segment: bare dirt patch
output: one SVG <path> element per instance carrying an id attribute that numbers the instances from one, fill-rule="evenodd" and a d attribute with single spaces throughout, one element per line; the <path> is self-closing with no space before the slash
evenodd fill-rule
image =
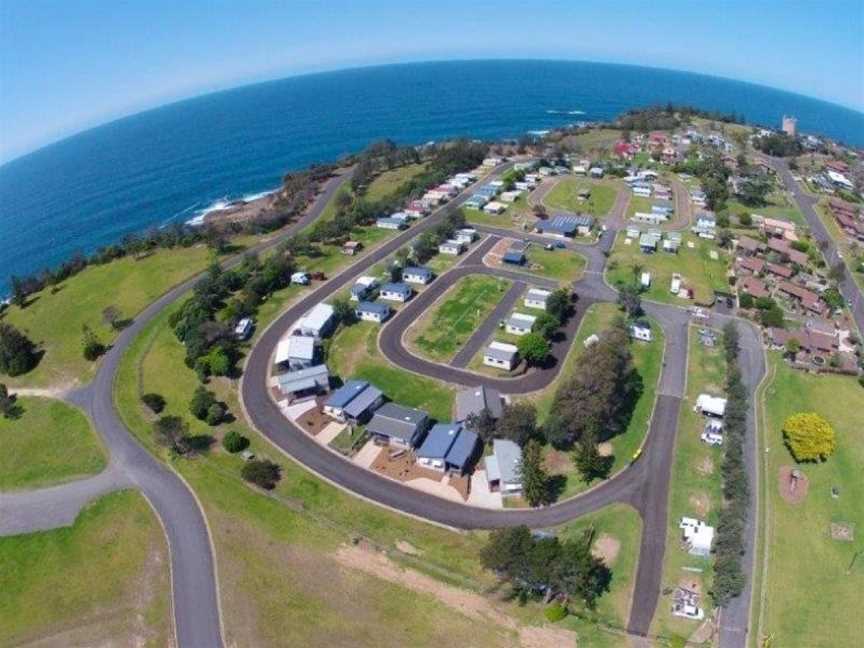
<path id="1" fill-rule="evenodd" d="M 445 473 L 424 468 L 417 464 L 411 451 L 404 451 L 400 454 L 392 449 L 386 447 L 378 455 L 370 467 L 373 471 L 394 479 L 405 482 L 415 479 L 424 478 L 437 482 L 442 481 Z"/>
<path id="2" fill-rule="evenodd" d="M 830 534 L 832 539 L 836 541 L 853 542 L 854 540 L 854 526 L 852 523 L 844 522 L 832 522 L 830 525 Z"/>
<path id="3" fill-rule="evenodd" d="M 445 605 L 474 620 L 485 623 L 492 623 L 506 630 L 518 632 L 520 646 L 524 648 L 542 648 L 558 646 L 566 646 L 571 647 L 576 645 L 576 634 L 568 630 L 546 626 L 541 627 L 523 626 L 484 596 L 444 584 L 422 573 L 400 567 L 383 554 L 360 545 L 354 546 L 343 545 L 336 553 L 336 559 L 345 566 L 400 585 L 409 589 L 432 596 Z"/>
<path id="4" fill-rule="evenodd" d="M 592 554 L 596 557 L 603 559 L 608 566 L 612 566 L 617 558 L 620 550 L 621 543 L 616 537 L 606 533 L 601 533 L 595 541 L 592 547 Z"/>
<path id="5" fill-rule="evenodd" d="M 607 457 L 612 456 L 614 452 L 611 442 L 603 442 L 598 445 L 598 452 L 600 456 Z"/>
<path id="6" fill-rule="evenodd" d="M 778 473 L 778 487 L 781 497 L 788 503 L 794 505 L 800 504 L 806 497 L 809 487 L 809 481 L 803 471 L 790 465 L 780 466 Z M 793 477 L 793 471 L 796 471 L 797 477 Z"/>
<path id="7" fill-rule="evenodd" d="M 691 494 L 689 498 L 689 503 L 699 518 L 704 518 L 709 512 L 711 508 L 710 500 L 707 494 L 701 491 L 696 493 Z"/>
<path id="8" fill-rule="evenodd" d="M 400 540 L 396 542 L 396 548 L 401 552 L 408 555 L 417 556 L 421 555 L 421 552 L 415 547 L 406 541 Z"/>
<path id="9" fill-rule="evenodd" d="M 700 474 L 705 475 L 709 475 L 713 474 L 714 470 L 714 463 L 711 457 L 705 457 L 697 466 L 697 470 Z"/>
<path id="10" fill-rule="evenodd" d="M 569 453 L 560 451 L 551 448 L 544 458 L 544 464 L 548 473 L 557 475 L 570 473 L 574 467 L 571 459 Z"/>

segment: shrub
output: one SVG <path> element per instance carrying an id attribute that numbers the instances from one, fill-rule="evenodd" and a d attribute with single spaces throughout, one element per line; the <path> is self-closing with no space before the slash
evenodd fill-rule
<path id="1" fill-rule="evenodd" d="M 0 323 L 0 374 L 6 374 L 13 377 L 26 373 L 36 366 L 38 359 L 38 355 L 32 341 L 10 324 Z"/>
<path id="2" fill-rule="evenodd" d="M 211 392 L 207 390 L 202 386 L 199 386 L 194 393 L 189 406 L 189 410 L 194 416 L 200 420 L 206 420 L 210 407 L 216 402 L 215 395 Z"/>
<path id="3" fill-rule="evenodd" d="M 815 412 L 794 414 L 785 420 L 783 427 L 783 436 L 786 444 L 796 461 L 800 462 L 809 461 L 823 461 L 835 451 L 836 447 L 835 433 L 829 422 Z"/>
<path id="4" fill-rule="evenodd" d="M 564 619 L 568 614 L 567 608 L 559 602 L 556 601 L 545 608 L 544 615 L 549 622 L 555 623 Z"/>
<path id="5" fill-rule="evenodd" d="M 231 453 L 237 453 L 246 449 L 250 443 L 248 439 L 236 431 L 231 430 L 223 437 L 222 444 L 225 450 Z"/>
<path id="6" fill-rule="evenodd" d="M 212 403 L 207 410 L 205 419 L 208 425 L 214 426 L 219 424 L 224 420 L 226 413 L 226 409 L 221 403 Z"/>
<path id="7" fill-rule="evenodd" d="M 164 410 L 166 403 L 165 399 L 160 394 L 152 393 L 142 394 L 141 401 L 150 409 L 152 413 L 157 414 L 161 413 Z"/>
<path id="8" fill-rule="evenodd" d="M 754 302 L 754 298 L 750 294 L 745 292 L 739 295 L 739 304 L 741 308 L 749 309 L 753 307 Z"/>
<path id="9" fill-rule="evenodd" d="M 241 473 L 242 478 L 247 481 L 267 490 L 273 490 L 281 477 L 281 469 L 279 465 L 267 460 L 252 460 L 244 464 Z"/>

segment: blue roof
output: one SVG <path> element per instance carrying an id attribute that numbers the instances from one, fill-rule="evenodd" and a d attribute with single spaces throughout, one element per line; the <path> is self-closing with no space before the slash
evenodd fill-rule
<path id="1" fill-rule="evenodd" d="M 361 302 L 357 305 L 356 310 L 365 312 L 378 313 L 384 315 L 388 314 L 390 310 L 389 306 L 385 304 L 376 302 Z"/>
<path id="2" fill-rule="evenodd" d="M 521 252 L 511 251 L 507 251 L 503 256 L 503 260 L 505 263 L 518 264 L 523 264 L 525 261 L 525 255 Z"/>
<path id="3" fill-rule="evenodd" d="M 557 232 L 565 235 L 574 233 L 578 227 L 590 227 L 593 223 L 593 218 L 589 216 L 579 215 L 559 215 L 546 222 L 540 221 L 537 226 L 543 231 Z"/>
<path id="4" fill-rule="evenodd" d="M 351 418 L 359 418 L 384 394 L 376 387 L 367 383 L 367 387 L 356 395 L 343 409 L 344 413 Z"/>
<path id="5" fill-rule="evenodd" d="M 363 380 L 352 379 L 347 381 L 344 385 L 333 392 L 332 392 L 325 405 L 336 408 L 343 408 L 360 393 L 371 385 L 367 381 Z"/>
<path id="6" fill-rule="evenodd" d="M 412 290 L 406 283 L 398 282 L 400 283 L 387 283 L 381 287 L 381 292 L 393 293 L 410 294 Z"/>
<path id="7" fill-rule="evenodd" d="M 471 458 L 476 449 L 479 438 L 478 435 L 470 430 L 463 428 L 451 446 L 446 456 L 447 463 L 451 464 L 463 469 Z"/>
<path id="8" fill-rule="evenodd" d="M 424 267 L 408 267 L 403 270 L 403 275 L 413 275 L 425 277 L 431 277 L 433 273 L 431 269 Z"/>
<path id="9" fill-rule="evenodd" d="M 462 428 L 461 423 L 438 423 L 431 428 L 427 434 L 425 440 L 417 451 L 418 456 L 436 459 L 444 459 L 459 435 Z"/>

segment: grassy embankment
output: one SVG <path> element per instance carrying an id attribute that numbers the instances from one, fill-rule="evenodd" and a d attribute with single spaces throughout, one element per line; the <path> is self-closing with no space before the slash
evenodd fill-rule
<path id="1" fill-rule="evenodd" d="M 656 395 L 656 387 L 662 363 L 664 337 L 659 326 L 654 325 L 654 339 L 651 343 L 631 342 L 631 349 L 635 366 L 642 380 L 643 390 L 636 402 L 625 431 L 611 438 L 604 449 L 615 457 L 610 473 L 610 477 L 628 465 L 634 452 L 640 447 L 647 433 Z M 562 381 L 575 370 L 581 356 L 585 352 L 584 341 L 593 334 L 598 334 L 607 329 L 620 313 L 616 306 L 609 304 L 595 304 L 589 308 L 585 315 L 559 375 L 553 383 L 544 389 L 526 396 L 536 403 L 538 414 L 538 421 L 542 423 L 548 415 L 552 407 L 555 392 Z M 561 498 L 568 498 L 592 486 L 582 481 L 568 453 L 546 446 L 545 451 L 547 469 L 552 473 L 565 476 L 566 482 Z"/>
<path id="2" fill-rule="evenodd" d="M 807 374 L 787 367 L 778 354 L 770 354 L 771 374 L 764 393 L 763 442 L 766 451 L 762 458 L 762 512 L 759 558 L 767 557 L 767 579 L 759 581 L 764 592 L 754 587 L 754 634 L 760 642 L 764 636 L 773 636 L 777 645 L 799 647 L 855 645 L 860 639 L 860 612 L 864 606 L 864 496 L 861 468 L 864 463 L 864 428 L 861 424 L 861 413 L 864 409 L 864 391 L 852 377 Z M 828 420 L 836 432 L 837 450 L 825 463 L 796 465 L 782 441 L 782 426 L 787 417 L 798 412 L 817 412 Z M 780 494 L 780 469 L 784 466 L 797 467 L 807 479 L 806 494 L 798 504 L 787 501 Z M 852 541 L 834 540 L 831 535 L 831 523 L 852 524 L 854 536 Z M 830 609 L 814 605 L 814 601 L 830 601 Z M 832 488 L 836 488 L 840 496 L 832 497 Z M 757 576 L 763 575 L 757 563 Z"/>
<path id="3" fill-rule="evenodd" d="M 430 360 L 441 362 L 449 361 L 485 320 L 512 285 L 510 281 L 494 277 L 480 275 L 464 277 L 448 289 L 437 303 L 429 308 L 409 329 L 406 338 L 408 345 Z"/>
<path id="4" fill-rule="evenodd" d="M 807 222 L 803 214 L 783 192 L 772 192 L 767 196 L 766 205 L 759 207 L 749 207 L 735 200 L 726 201 L 726 211 L 729 215 L 752 214 L 758 214 L 765 217 L 789 221 L 799 226 L 807 227 Z"/>
<path id="5" fill-rule="evenodd" d="M 388 198 L 392 195 L 403 185 L 426 171 L 426 164 L 421 163 L 402 166 L 382 173 L 375 178 L 369 185 L 365 193 L 365 198 L 373 202 Z"/>
<path id="6" fill-rule="evenodd" d="M 551 210 L 562 210 L 570 212 L 589 214 L 599 218 L 608 215 L 615 201 L 618 189 L 611 181 L 593 182 L 585 178 L 571 177 L 566 177 L 559 180 L 555 186 L 547 193 L 543 200 L 544 204 Z M 590 197 L 586 199 L 580 199 L 579 192 L 584 190 L 590 191 Z"/>
<path id="7" fill-rule="evenodd" d="M 119 645 L 166 646 L 173 641 L 167 544 L 159 522 L 142 496 L 132 491 L 124 491 L 102 497 L 83 510 L 73 526 L 45 532 L 0 538 L 0 640 L 2 645 Z"/>
<path id="8" fill-rule="evenodd" d="M 692 410 L 700 392 L 722 397 L 726 378 L 726 366 L 721 343 L 713 348 L 703 347 L 699 341 L 696 329 L 691 327 L 688 344 L 688 375 L 686 397 L 682 402 L 671 477 L 667 534 L 662 587 L 666 589 L 682 585 L 702 592 L 700 607 L 706 610 L 706 619 L 712 611 L 711 600 L 707 593 L 711 586 L 713 559 L 691 556 L 681 546 L 681 532 L 678 526 L 681 516 L 696 517 L 716 527 L 722 501 L 722 483 L 720 473 L 722 448 L 708 446 L 699 439 L 704 427 L 704 417 Z M 671 596 L 662 596 L 659 601 L 651 631 L 664 637 L 687 638 L 699 627 L 700 623 L 671 615 Z"/>
<path id="9" fill-rule="evenodd" d="M 707 304 L 713 302 L 715 291 L 728 291 L 729 287 L 726 275 L 729 257 L 727 253 L 719 249 L 713 242 L 689 235 L 684 235 L 678 254 L 667 253 L 661 250 L 652 254 L 643 254 L 640 250 L 638 240 L 631 238 L 629 246 L 623 234 L 619 234 L 608 263 L 606 278 L 612 285 L 634 282 L 633 269 L 634 265 L 640 266 L 643 272 L 651 272 L 651 285 L 642 295 L 643 299 L 678 305 L 693 303 Z M 669 291 L 673 273 L 679 273 L 683 279 L 683 284 L 694 288 L 694 300 L 682 299 Z M 711 252 L 717 252 L 718 259 L 711 259 Z"/>
<path id="10" fill-rule="evenodd" d="M 864 292 L 864 254 L 861 250 L 861 246 L 856 244 L 854 249 L 850 244 L 849 237 L 841 230 L 828 207 L 828 200 L 824 198 L 813 208 L 828 231 L 838 250 L 842 254 L 849 276 L 853 277 L 859 288 Z"/>
<path id="11" fill-rule="evenodd" d="M 62 402 L 46 398 L 20 397 L 18 403 L 23 411 L 20 417 L 12 420 L 0 417 L 0 446 L 4 450 L 0 454 L 0 491 L 34 488 L 55 484 L 98 473 L 106 467 L 106 454 L 87 417 L 77 409 Z"/>

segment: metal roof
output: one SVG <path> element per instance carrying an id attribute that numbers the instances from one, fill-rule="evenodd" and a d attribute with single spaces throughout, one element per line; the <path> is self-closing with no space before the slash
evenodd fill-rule
<path id="1" fill-rule="evenodd" d="M 387 315 L 390 311 L 390 307 L 386 304 L 375 302 L 360 302 L 357 306 L 355 310 L 359 312 L 364 312 L 377 313 L 383 315 Z"/>
<path id="2" fill-rule="evenodd" d="M 334 313 L 333 307 L 328 304 L 322 302 L 313 307 L 304 317 L 301 322 L 301 328 L 306 328 L 318 331 L 328 324 Z"/>
<path id="3" fill-rule="evenodd" d="M 503 412 L 503 407 L 500 393 L 497 390 L 481 386 L 466 389 L 457 393 L 456 400 L 456 416 L 457 420 L 462 421 L 466 420 L 470 414 L 479 414 L 484 408 L 489 410 L 490 414 L 495 418 L 499 418 Z"/>
<path id="4" fill-rule="evenodd" d="M 420 266 L 421 267 L 408 267 L 403 270 L 403 276 L 417 276 L 427 278 L 432 276 L 432 270 L 428 268 Z"/>
<path id="5" fill-rule="evenodd" d="M 521 449 L 517 444 L 512 441 L 504 439 L 495 439 L 493 442 L 493 453 L 497 460 L 501 481 L 506 483 L 517 484 L 521 483 L 520 466 L 522 455 Z"/>
<path id="6" fill-rule="evenodd" d="M 460 432 L 451 446 L 445 458 L 447 463 L 456 466 L 460 469 L 464 469 L 466 465 L 471 459 L 476 449 L 479 439 L 478 435 L 470 430 L 462 428 Z"/>
<path id="7" fill-rule="evenodd" d="M 416 456 L 433 459 L 444 459 L 447 455 L 455 441 L 460 434 L 462 427 L 461 423 L 438 423 L 431 428 L 427 434 L 425 439 L 417 451 Z"/>
<path id="8" fill-rule="evenodd" d="M 277 378 L 279 389 L 284 393 L 293 393 L 317 387 L 322 388 L 329 385 L 329 372 L 326 366 L 323 364 L 279 375 Z"/>
<path id="9" fill-rule="evenodd" d="M 411 441 L 418 428 L 424 426 L 429 416 L 422 410 L 404 407 L 393 403 L 387 403 L 377 410 L 367 426 L 367 431 L 374 434 L 390 437 L 400 438 L 406 441 Z"/>

